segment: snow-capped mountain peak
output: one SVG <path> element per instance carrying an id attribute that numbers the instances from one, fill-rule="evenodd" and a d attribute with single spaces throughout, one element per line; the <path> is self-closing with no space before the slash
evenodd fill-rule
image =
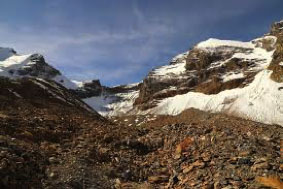
<path id="1" fill-rule="evenodd" d="M 16 79 L 26 77 L 33 77 L 45 79 L 52 80 L 60 84 L 69 89 L 74 89 L 78 86 L 63 75 L 56 69 L 47 63 L 42 55 L 38 54 L 34 54 L 20 55 L 16 53 L 13 49 L 9 48 L 0 48 L 0 76 L 5 77 L 12 79 Z"/>

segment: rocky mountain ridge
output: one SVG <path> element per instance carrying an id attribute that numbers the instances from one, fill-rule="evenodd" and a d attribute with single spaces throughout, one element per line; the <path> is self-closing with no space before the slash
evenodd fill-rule
<path id="1" fill-rule="evenodd" d="M 135 103 L 140 104 L 150 103 L 156 99 L 163 99 L 159 93 L 166 91 L 167 94 L 162 94 L 166 97 L 175 96 L 174 91 L 180 91 L 184 90 L 188 92 L 199 92 L 205 94 L 217 94 L 222 91 L 245 86 L 251 82 L 254 78 L 255 74 L 264 69 L 269 64 L 274 48 L 276 38 L 272 36 L 266 36 L 249 42 L 229 41 L 225 40 L 211 39 L 198 44 L 183 57 L 184 62 L 179 64 L 180 69 L 184 66 L 183 72 L 179 73 L 170 72 L 170 66 L 168 66 L 169 73 L 156 74 L 158 69 L 153 71 L 144 79 L 139 97 Z M 264 49 L 262 46 L 262 41 L 265 41 L 268 50 Z M 173 81 L 169 82 L 168 79 Z"/>
<path id="2" fill-rule="evenodd" d="M 280 107 L 283 107 L 282 83 L 281 79 L 282 75 L 282 21 L 273 24 L 271 28 L 271 32 L 263 36 L 248 42 L 214 39 L 212 38 L 199 43 L 188 51 L 177 56 L 172 59 L 169 64 L 152 70 L 138 86 L 138 89 L 122 94 L 128 98 L 123 98 L 117 101 L 108 101 L 107 94 L 85 99 L 89 104 L 95 104 L 93 107 L 106 116 L 134 114 L 164 114 L 175 115 L 189 108 L 194 108 L 211 112 L 219 112 L 269 124 L 276 124 L 283 125 L 283 113 Z M 126 108 L 123 111 L 123 104 L 127 104 Z M 262 109 L 263 106 L 267 108 Z"/>
<path id="3" fill-rule="evenodd" d="M 28 77 L 35 77 L 54 81 L 66 87 L 74 94 L 100 113 L 105 116 L 113 116 L 131 114 L 144 114 L 148 113 L 161 114 L 177 114 L 188 108 L 195 108 L 212 112 L 220 112 L 242 117 L 266 123 L 283 124 L 280 108 L 282 104 L 281 86 L 282 68 L 282 22 L 277 22 L 272 25 L 271 32 L 262 37 L 253 40 L 249 42 L 222 40 L 212 38 L 199 43 L 188 51 L 177 56 L 172 59 L 169 64 L 152 70 L 141 83 L 114 87 L 107 87 L 100 84 L 99 80 L 95 80 L 87 82 L 75 83 L 63 76 L 58 70 L 47 64 L 42 56 L 37 54 L 29 55 L 18 55 L 13 49 L 5 48 L 1 48 L 0 55 L 2 63 L 0 69 L 0 75 L 11 78 Z M 271 103 L 269 112 L 275 111 L 273 115 L 263 116 L 268 111 L 262 112 L 258 112 L 258 106 L 264 105 L 253 101 L 257 98 Z M 264 85 L 263 81 L 273 86 L 274 91 L 261 87 L 266 92 L 262 93 L 256 88 L 251 85 Z M 179 107 L 173 105 L 178 104 L 178 100 L 185 102 Z M 254 97 L 245 95 L 245 93 L 253 94 Z M 274 83 L 268 79 L 270 78 L 279 84 Z M 255 80 L 257 75 L 259 79 L 264 77 L 264 79 Z M 270 92 L 272 99 L 267 97 Z M 201 102 L 197 99 L 202 98 Z M 272 69 L 272 73 L 268 72 Z M 271 73 L 271 77 L 267 76 Z M 238 108 L 243 106 L 246 108 Z"/>

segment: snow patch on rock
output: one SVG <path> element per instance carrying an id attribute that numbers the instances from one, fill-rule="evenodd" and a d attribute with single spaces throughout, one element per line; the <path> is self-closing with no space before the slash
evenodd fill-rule
<path id="1" fill-rule="evenodd" d="M 153 73 L 153 75 L 157 76 L 161 76 L 174 74 L 175 75 L 179 75 L 186 71 L 185 66 L 186 63 L 184 62 L 182 63 L 169 65 L 163 66 L 159 68 L 154 70 Z"/>
<path id="2" fill-rule="evenodd" d="M 223 82 L 227 82 L 232 80 L 245 78 L 244 74 L 242 72 L 238 73 L 232 72 L 230 72 L 224 75 L 222 75 L 222 80 Z"/>

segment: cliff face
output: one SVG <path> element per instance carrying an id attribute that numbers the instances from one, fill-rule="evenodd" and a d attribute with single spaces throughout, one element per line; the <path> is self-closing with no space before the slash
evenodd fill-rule
<path id="1" fill-rule="evenodd" d="M 283 82 L 283 21 L 275 23 L 272 25 L 271 34 L 277 37 L 276 48 L 276 49 L 273 55 L 273 59 L 269 67 L 273 72 L 271 76 L 272 79 L 277 82 Z"/>
<path id="2" fill-rule="evenodd" d="M 101 85 L 99 80 L 93 80 L 89 82 L 85 82 L 81 83 L 81 86 L 74 90 L 72 90 L 76 95 L 83 99 L 95 96 L 100 96 L 102 94 L 103 90 L 103 86 Z"/>
<path id="3" fill-rule="evenodd" d="M 161 67 L 153 70 L 148 75 L 143 81 L 140 86 L 139 97 L 135 101 L 135 106 L 140 108 L 141 110 L 145 110 L 154 107 L 156 102 L 153 100 L 165 98 L 179 94 L 183 94 L 189 91 L 191 86 L 196 82 L 193 73 L 187 73 L 185 67 L 187 58 L 189 53 L 187 52 L 174 57 L 171 61 L 170 65 Z"/>

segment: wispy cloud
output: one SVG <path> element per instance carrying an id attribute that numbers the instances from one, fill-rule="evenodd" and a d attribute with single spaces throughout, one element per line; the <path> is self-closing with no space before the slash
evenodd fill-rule
<path id="1" fill-rule="evenodd" d="M 154 66 L 165 64 L 169 57 L 180 51 L 186 50 L 197 41 L 213 35 L 212 31 L 226 23 L 228 28 L 234 28 L 233 23 L 227 24 L 226 20 L 232 19 L 243 16 L 253 11 L 267 1 L 260 0 L 240 1 L 227 0 L 201 1 L 203 0 L 193 1 L 181 0 L 176 2 L 162 0 L 151 1 L 147 0 L 141 1 L 135 0 L 107 1 L 86 1 L 82 2 L 73 0 L 52 0 L 43 2 L 37 15 L 33 15 L 38 19 L 36 23 L 31 22 L 25 23 L 0 21 L 0 46 L 7 46 L 12 47 L 20 53 L 33 53 L 37 52 L 45 55 L 47 60 L 73 79 L 85 79 L 100 78 L 104 82 L 111 84 L 116 84 L 120 82 L 131 82 L 139 80 Z M 32 14 L 32 10 L 27 10 Z M 35 9 L 39 7 L 31 7 Z"/>
<path id="2" fill-rule="evenodd" d="M 77 79 L 88 79 L 92 77 L 102 78 L 105 82 L 119 79 L 133 75 L 145 65 L 149 60 L 154 61 L 160 52 L 168 50 L 167 48 L 160 49 L 162 45 L 161 37 L 165 38 L 175 32 L 171 27 L 157 22 L 147 21 L 141 11 L 136 7 L 133 8 L 134 15 L 137 19 L 137 28 L 129 28 L 125 31 L 99 30 L 86 31 L 82 30 L 75 34 L 67 29 L 55 27 L 47 28 L 37 28 L 30 26 L 12 27 L 4 23 L 0 23 L 0 35 L 6 40 L 1 42 L 1 46 L 11 46 L 21 53 L 33 53 L 37 52 L 45 55 L 47 59 L 50 63 L 63 70 L 68 75 Z M 52 19 L 57 19 L 53 14 Z M 81 70 L 78 72 L 75 70 Z"/>

